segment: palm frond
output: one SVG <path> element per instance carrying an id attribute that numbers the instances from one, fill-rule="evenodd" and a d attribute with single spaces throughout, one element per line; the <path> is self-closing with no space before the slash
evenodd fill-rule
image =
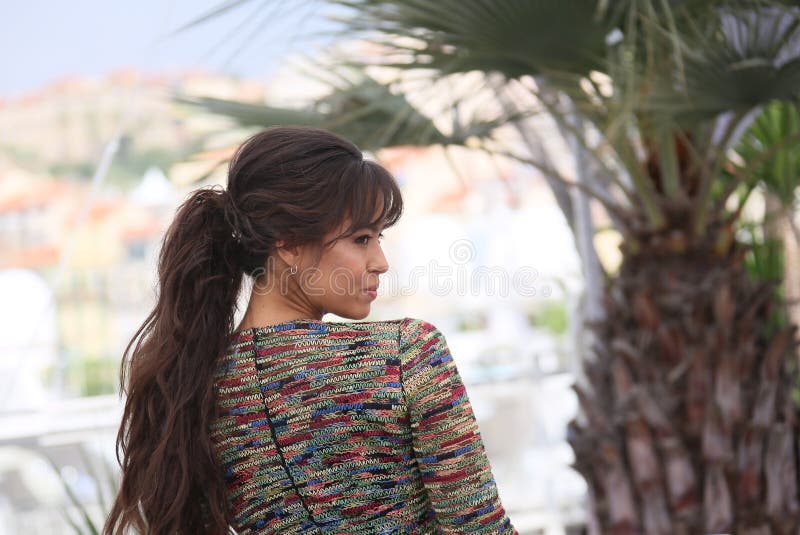
<path id="1" fill-rule="evenodd" d="M 185 95 L 176 95 L 175 102 L 203 108 L 212 113 L 229 117 L 243 126 L 264 126 L 276 124 L 290 124 L 316 126 L 322 123 L 322 115 L 312 110 L 303 110 L 282 108 L 211 97 L 201 97 Z"/>
<path id="2" fill-rule="evenodd" d="M 305 108 L 278 107 L 205 97 L 176 96 L 178 102 L 202 107 L 211 112 L 227 116 L 244 126 L 255 126 L 264 127 L 282 124 L 291 124 L 321 127 L 334 131 L 352 140 L 364 150 L 373 150 L 394 146 L 466 145 L 471 138 L 478 139 L 490 138 L 497 128 L 524 115 L 517 112 L 513 117 L 503 113 L 491 118 L 471 117 L 462 121 L 454 121 L 451 131 L 445 132 L 429 117 L 412 104 L 404 94 L 394 91 L 391 84 L 381 83 L 362 72 L 356 72 L 340 77 L 329 93 L 321 97 Z"/>
<path id="3" fill-rule="evenodd" d="M 247 4 L 254 0 L 225 0 L 207 11 L 201 15 L 196 17 L 172 31 L 172 35 L 176 35 L 216 19 Z"/>
<path id="4" fill-rule="evenodd" d="M 509 0 L 494 2 L 475 0 L 442 0 L 435 2 L 424 0 L 338 0 L 337 3 L 350 9 L 352 15 L 343 19 L 349 37 L 354 33 L 385 46 L 385 59 L 395 66 L 417 68 L 423 66 L 448 74 L 473 71 L 500 72 L 510 78 L 539 73 L 543 70 L 565 70 L 587 74 L 603 61 L 606 35 L 611 28 L 597 10 L 597 3 L 589 0 Z"/>
<path id="5" fill-rule="evenodd" d="M 675 61 L 662 66 L 652 87 L 652 96 L 644 102 L 644 111 L 665 114 L 685 123 L 709 120 L 722 113 L 746 110 L 773 100 L 785 100 L 797 98 L 800 94 L 800 18 L 795 9 L 775 7 L 768 9 L 734 9 L 729 2 L 727 7 L 718 9 L 702 26 L 688 22 L 682 26 L 686 31 L 678 32 L 651 21 L 663 40 L 668 40 L 674 45 L 675 57 L 681 60 L 682 76 L 678 79 Z"/>
<path id="6" fill-rule="evenodd" d="M 736 150 L 744 162 L 760 161 L 759 155 L 788 137 L 800 135 L 800 109 L 796 103 L 774 102 L 764 108 L 760 115 L 743 138 Z M 800 184 L 800 139 L 794 143 L 782 145 L 773 155 L 752 172 L 751 181 L 761 183 L 778 198 L 786 208 L 791 208 L 795 205 L 796 192 Z"/>

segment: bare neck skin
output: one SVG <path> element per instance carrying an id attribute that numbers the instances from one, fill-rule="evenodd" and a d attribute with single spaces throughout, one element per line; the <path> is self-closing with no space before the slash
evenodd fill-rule
<path id="1" fill-rule="evenodd" d="M 280 287 L 270 288 L 267 292 L 257 280 L 250 295 L 249 303 L 244 316 L 236 330 L 242 330 L 254 327 L 258 327 L 287 322 L 298 319 L 309 319 L 320 321 L 326 312 L 316 307 L 301 290 L 298 285 L 292 282 L 282 291 Z"/>

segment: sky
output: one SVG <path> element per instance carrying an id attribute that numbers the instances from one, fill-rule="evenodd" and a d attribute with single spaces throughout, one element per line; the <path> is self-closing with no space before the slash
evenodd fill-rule
<path id="1" fill-rule="evenodd" d="M 309 53 L 326 40 L 322 34 L 333 27 L 321 14 L 320 0 L 240 0 L 240 5 L 211 21 L 177 33 L 177 29 L 217 7 L 236 0 L 28 0 L 24 2 L 0 0 L 0 97 L 15 97 L 40 88 L 64 76 L 101 76 L 119 69 L 133 67 L 148 72 L 156 73 L 196 67 L 243 77 L 264 79 L 292 53 Z"/>

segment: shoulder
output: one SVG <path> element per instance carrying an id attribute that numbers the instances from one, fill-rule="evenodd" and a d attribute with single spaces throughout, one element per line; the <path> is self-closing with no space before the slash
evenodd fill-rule
<path id="1" fill-rule="evenodd" d="M 365 331 L 375 335 L 383 334 L 395 338 L 401 351 L 416 347 L 425 346 L 435 342 L 445 343 L 444 335 L 437 326 L 425 320 L 417 318 L 406 317 L 401 319 L 372 321 L 338 322 L 325 322 L 331 330 L 343 332 L 348 331 Z"/>
<path id="2" fill-rule="evenodd" d="M 405 318 L 399 321 L 399 339 L 398 354 L 404 391 L 409 398 L 413 400 L 430 392 L 434 385 L 441 385 L 449 381 L 458 380 L 458 373 L 445 337 L 435 325 L 428 321 L 416 318 Z"/>
<path id="3" fill-rule="evenodd" d="M 391 329 L 397 329 L 402 337 L 412 336 L 415 334 L 425 334 L 435 332 L 440 334 L 439 329 L 434 325 L 426 320 L 415 318 L 406 317 L 401 319 L 387 320 L 365 321 L 354 321 L 324 322 L 325 325 L 331 328 L 344 329 L 376 330 Z"/>
<path id="4" fill-rule="evenodd" d="M 444 364 L 451 360 L 449 347 L 443 333 L 433 323 L 417 318 L 405 318 L 400 320 L 398 337 L 400 358 L 405 367 L 427 366 Z"/>
<path id="5" fill-rule="evenodd" d="M 399 323 L 399 336 L 401 345 L 413 344 L 415 342 L 428 340 L 433 338 L 440 339 L 444 338 L 442 332 L 433 324 L 423 319 L 406 317 L 401 320 L 397 320 Z"/>

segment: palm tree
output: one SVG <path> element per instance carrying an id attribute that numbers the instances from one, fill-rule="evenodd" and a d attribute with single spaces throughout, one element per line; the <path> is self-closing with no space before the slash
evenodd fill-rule
<path id="1" fill-rule="evenodd" d="M 775 249 L 780 258 L 783 283 L 781 290 L 787 303 L 786 318 L 796 325 L 800 323 L 800 227 L 796 220 L 798 200 L 796 194 L 797 182 L 800 175 L 800 143 L 777 151 L 761 168 L 754 171 L 751 182 L 742 188 L 742 193 L 745 197 L 755 188 L 760 188 L 765 200 L 765 208 L 762 220 L 756 222 L 757 228 L 761 230 L 762 242 Z M 800 133 L 800 108 L 795 103 L 773 102 L 766 107 L 742 139 L 735 151 L 745 160 L 753 160 L 780 140 Z"/>
<path id="2" fill-rule="evenodd" d="M 594 335 L 584 357 L 584 375 L 576 387 L 582 411 L 568 430 L 578 469 L 589 485 L 592 531 L 605 534 L 794 533 L 800 525 L 796 460 L 797 432 L 796 409 L 792 400 L 795 327 L 786 321 L 777 281 L 752 275 L 753 269 L 768 274 L 765 249 L 742 233 L 740 219 L 749 194 L 759 183 L 777 191 L 763 173 L 779 154 L 797 154 L 798 128 L 760 130 L 777 101 L 795 112 L 800 91 L 799 12 L 789 1 L 584 0 L 343 0 L 336 2 L 350 10 L 344 21 L 348 34 L 370 41 L 379 50 L 361 63 L 362 75 L 334 83 L 330 94 L 304 110 L 286 110 L 203 99 L 193 101 L 261 125 L 288 122 L 328 126 L 373 149 L 400 144 L 466 144 L 528 164 L 543 174 L 575 235 L 589 284 L 587 323 Z M 493 94 L 493 103 L 465 119 L 460 110 L 474 105 L 475 92 L 450 101 L 452 127 L 440 128 L 415 103 L 407 78 L 430 79 L 432 85 L 469 74 L 481 74 L 481 92 Z M 596 222 L 591 218 L 590 203 L 600 203 L 622 240 L 623 261 L 617 273 L 603 273 L 591 243 Z M 578 165 L 568 178 L 549 158 L 531 124 L 540 114 L 547 114 L 572 148 Z M 382 83 L 366 74 L 376 66 L 394 69 L 398 80 Z M 799 176 L 784 172 L 784 200 L 793 197 Z M 509 143 L 507 130 L 517 133 Z"/>

